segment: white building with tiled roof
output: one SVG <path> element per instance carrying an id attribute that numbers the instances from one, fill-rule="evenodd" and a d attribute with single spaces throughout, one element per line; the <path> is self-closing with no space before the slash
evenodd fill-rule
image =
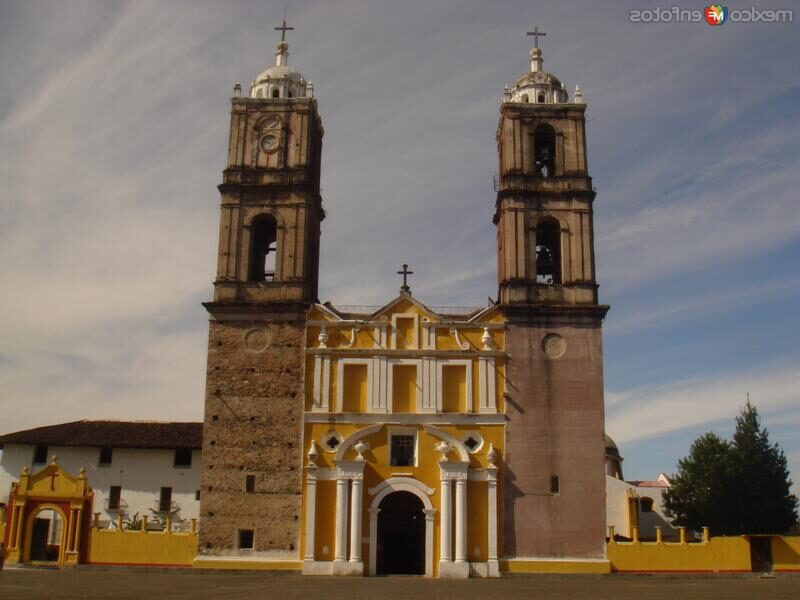
<path id="1" fill-rule="evenodd" d="M 59 466 L 76 475 L 81 468 L 85 469 L 89 484 L 95 493 L 93 509 L 103 525 L 112 526 L 120 515 L 126 523 L 146 515 L 155 528 L 167 512 L 171 515 L 174 529 L 189 529 L 191 519 L 199 517 L 200 453 L 202 438 L 202 423 L 133 422 L 129 421 L 92 421 L 84 420 L 21 431 L 0 436 L 0 503 L 7 504 L 12 483 L 19 480 L 20 474 L 25 467 L 34 472 L 42 468 L 57 454 Z"/>

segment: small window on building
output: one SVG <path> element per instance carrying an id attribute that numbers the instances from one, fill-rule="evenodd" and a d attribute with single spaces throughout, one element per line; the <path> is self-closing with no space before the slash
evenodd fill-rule
<path id="1" fill-rule="evenodd" d="M 279 89 L 273 89 L 272 93 L 272 97 L 275 98 L 279 98 L 280 94 L 280 93 Z"/>
<path id="2" fill-rule="evenodd" d="M 239 529 L 238 532 L 238 548 L 245 550 L 252 550 L 254 547 L 254 531 L 250 529 Z"/>
<path id="3" fill-rule="evenodd" d="M 201 490 L 199 489 L 197 489 L 195 493 L 195 501 L 199 501 L 200 499 Z"/>
<path id="4" fill-rule="evenodd" d="M 179 448 L 175 450 L 174 463 L 174 467 L 190 467 L 192 463 L 192 449 L 188 448 Z"/>
<path id="5" fill-rule="evenodd" d="M 159 512 L 170 512 L 172 504 L 172 487 L 160 487 L 159 504 Z"/>
<path id="6" fill-rule="evenodd" d="M 560 481 L 558 475 L 552 475 L 550 482 L 550 494 L 560 494 Z"/>
<path id="7" fill-rule="evenodd" d="M 248 281 L 271 281 L 275 279 L 277 245 L 277 223 L 271 215 L 262 215 L 254 220 L 251 231 L 251 245 Z"/>
<path id="8" fill-rule="evenodd" d="M 107 466 L 111 465 L 113 456 L 113 448 L 109 447 L 104 447 L 100 449 L 98 464 L 100 466 Z"/>
<path id="9" fill-rule="evenodd" d="M 535 231 L 536 241 L 536 271 L 537 283 L 546 285 L 561 284 L 561 268 L 560 227 L 559 223 L 553 219 L 545 219 L 540 222 Z"/>
<path id="10" fill-rule="evenodd" d="M 34 464 L 42 464 L 47 463 L 48 446 L 41 445 L 37 445 L 34 450 L 33 461 Z"/>
<path id="11" fill-rule="evenodd" d="M 393 435 L 391 438 L 391 458 L 390 462 L 391 466 L 414 466 L 414 435 Z"/>
<path id="12" fill-rule="evenodd" d="M 245 489 L 246 493 L 255 493 L 255 475 L 246 475 L 245 485 Z"/>
<path id="13" fill-rule="evenodd" d="M 112 486 L 109 488 L 108 505 L 108 510 L 112 511 L 119 510 L 121 501 L 121 486 Z"/>
<path id="14" fill-rule="evenodd" d="M 538 97 L 538 103 L 544 103 L 545 101 L 545 95 L 543 94 L 539 94 Z"/>
<path id="15" fill-rule="evenodd" d="M 654 500 L 648 497 L 641 497 L 640 500 L 641 513 L 648 513 L 653 512 L 653 508 Z"/>
<path id="16" fill-rule="evenodd" d="M 555 173 L 555 132 L 552 126 L 545 124 L 541 124 L 536 129 L 534 133 L 534 165 L 536 174 L 542 177 L 552 177 Z"/>

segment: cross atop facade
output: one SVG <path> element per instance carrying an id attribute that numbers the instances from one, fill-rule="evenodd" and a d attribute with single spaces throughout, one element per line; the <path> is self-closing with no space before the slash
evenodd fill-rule
<path id="1" fill-rule="evenodd" d="M 278 30 L 282 31 L 281 43 L 285 41 L 285 35 L 286 31 L 290 30 L 294 30 L 294 27 L 288 27 L 286 22 L 285 15 L 284 17 L 282 25 L 282 26 L 273 28 L 276 30 Z"/>
<path id="2" fill-rule="evenodd" d="M 402 265 L 403 269 L 396 273 L 403 276 L 403 284 L 400 289 L 401 293 L 410 293 L 410 288 L 407 284 L 407 279 L 408 275 L 415 273 L 413 271 L 409 271 L 407 263 Z"/>
<path id="3" fill-rule="evenodd" d="M 539 48 L 538 43 L 538 38 L 541 36 L 546 36 L 546 33 L 538 31 L 538 26 L 536 26 L 532 32 L 527 32 L 527 34 L 525 35 L 534 36 L 535 44 L 535 48 Z"/>
<path id="4" fill-rule="evenodd" d="M 51 479 L 50 485 L 50 489 L 51 491 L 55 491 L 55 478 L 59 476 L 59 473 L 55 472 L 54 472 L 49 475 Z"/>

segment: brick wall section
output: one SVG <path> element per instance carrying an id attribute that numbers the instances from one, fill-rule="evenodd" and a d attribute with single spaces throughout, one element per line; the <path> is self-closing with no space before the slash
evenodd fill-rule
<path id="1" fill-rule="evenodd" d="M 548 323 L 513 316 L 506 335 L 506 349 L 508 353 L 506 414 L 508 418 L 506 438 L 503 543 L 505 557 L 566 557 L 603 558 L 605 543 L 605 491 L 603 453 L 604 418 L 602 376 L 602 348 L 600 320 L 588 318 L 582 323 L 562 317 L 552 317 Z M 566 351 L 558 358 L 551 358 L 543 351 L 542 342 L 545 334 L 560 334 L 566 342 Z M 560 494 L 550 494 L 550 477 L 557 474 L 560 481 Z"/>
<path id="2" fill-rule="evenodd" d="M 210 324 L 201 488 L 201 521 L 199 550 L 201 554 L 235 554 L 238 529 L 254 529 L 254 551 L 298 551 L 302 482 L 302 425 L 304 366 L 304 317 L 298 316 L 285 322 L 254 320 L 212 320 Z M 252 351 L 245 343 L 245 334 L 255 328 L 264 329 L 269 343 L 264 351 Z M 245 476 L 255 475 L 255 493 L 245 493 Z"/>

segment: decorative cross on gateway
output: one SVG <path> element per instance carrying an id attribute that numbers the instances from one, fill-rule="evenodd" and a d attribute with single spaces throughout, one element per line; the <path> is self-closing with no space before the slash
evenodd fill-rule
<path id="1" fill-rule="evenodd" d="M 536 26 L 532 32 L 527 32 L 527 34 L 525 35 L 534 36 L 535 42 L 535 48 L 539 48 L 538 43 L 538 38 L 541 36 L 546 36 L 546 33 L 538 31 L 538 26 Z"/>
<path id="2" fill-rule="evenodd" d="M 283 21 L 282 26 L 273 28 L 276 30 L 278 30 L 282 31 L 281 43 L 285 41 L 285 35 L 286 31 L 290 30 L 294 30 L 294 27 L 288 27 L 286 22 L 285 13 Z"/>
<path id="3" fill-rule="evenodd" d="M 415 273 L 413 271 L 409 271 L 407 263 L 402 265 L 403 269 L 396 273 L 403 276 L 403 284 L 400 289 L 401 293 L 410 293 L 410 288 L 407 284 L 407 279 L 408 275 Z"/>
<path id="4" fill-rule="evenodd" d="M 50 485 L 50 489 L 51 491 L 55 491 L 55 480 L 59 475 L 60 474 L 56 472 L 52 472 L 49 476 L 51 479 Z"/>

